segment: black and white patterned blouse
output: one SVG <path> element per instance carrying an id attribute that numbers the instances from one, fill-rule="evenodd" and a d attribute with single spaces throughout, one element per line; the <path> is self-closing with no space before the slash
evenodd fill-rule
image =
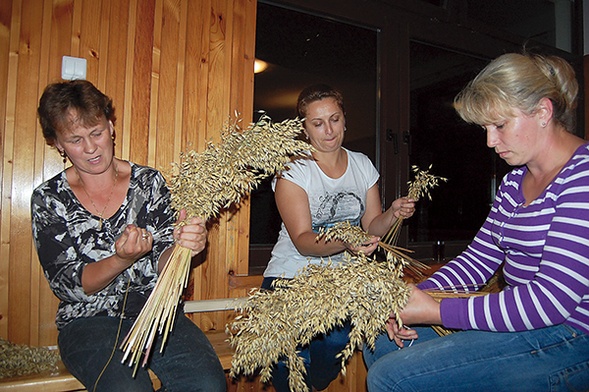
<path id="1" fill-rule="evenodd" d="M 100 219 L 84 208 L 71 190 L 64 171 L 34 189 L 31 199 L 32 229 L 38 255 L 51 289 L 61 301 L 56 316 L 58 330 L 74 319 L 99 315 L 120 317 L 124 296 L 129 284 L 129 292 L 125 314 L 133 317 L 133 311 L 140 310 L 143 302 L 155 285 L 158 275 L 157 262 L 162 252 L 173 243 L 173 225 L 176 215 L 170 206 L 170 193 L 161 174 L 155 169 L 130 163 L 131 167 L 130 183 L 125 200 L 117 212 L 110 219 L 104 219 L 100 230 Z M 115 254 L 115 242 L 129 223 L 146 229 L 153 234 L 153 249 L 114 279 L 108 286 L 95 294 L 87 295 L 82 288 L 81 279 L 84 266 Z"/>

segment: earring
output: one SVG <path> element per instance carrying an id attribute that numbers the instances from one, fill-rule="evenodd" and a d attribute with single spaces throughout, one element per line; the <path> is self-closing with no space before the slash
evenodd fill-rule
<path id="1" fill-rule="evenodd" d="M 546 122 L 542 122 L 541 125 L 543 128 L 547 126 L 547 123 Z"/>
<path id="2" fill-rule="evenodd" d="M 67 155 L 64 150 L 58 150 L 60 155 L 63 159 L 63 160 L 64 165 L 67 161 Z"/>

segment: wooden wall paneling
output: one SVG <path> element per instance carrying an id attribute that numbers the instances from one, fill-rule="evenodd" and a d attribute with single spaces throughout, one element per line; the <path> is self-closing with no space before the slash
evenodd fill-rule
<path id="1" fill-rule="evenodd" d="M 231 69 L 233 74 L 230 95 L 231 105 L 240 115 L 242 119 L 242 127 L 246 128 L 252 121 L 254 74 L 253 70 L 255 55 L 256 2 L 252 0 L 238 0 L 239 6 L 234 6 L 234 32 L 232 42 L 232 64 Z M 228 268 L 237 274 L 242 275 L 248 275 L 249 234 L 250 210 L 249 198 L 245 198 L 241 204 L 239 212 L 232 221 L 233 223 L 230 229 L 231 239 L 227 246 L 233 246 L 234 260 L 228 260 Z M 244 290 L 237 292 L 230 292 L 231 297 L 243 296 L 247 294 Z"/>
<path id="2" fill-rule="evenodd" d="M 99 89 L 104 92 L 105 86 L 100 84 L 99 73 L 99 63 L 100 57 L 104 56 L 105 61 L 108 57 L 105 48 L 100 48 L 102 29 L 102 24 L 103 18 L 100 16 L 103 11 L 102 6 L 103 0 L 97 0 L 92 2 L 82 1 L 76 1 L 73 15 L 75 23 L 72 38 L 72 53 L 76 53 L 76 42 L 78 43 L 77 54 L 73 54 L 73 56 L 86 58 L 87 62 L 87 72 L 86 79 L 90 81 Z M 78 19 L 80 24 L 78 28 L 77 24 Z M 81 5 L 79 11 L 77 5 Z M 105 53 L 102 53 L 103 49 Z"/>
<path id="3" fill-rule="evenodd" d="M 156 31 L 160 32 L 159 47 L 159 72 L 156 76 L 154 58 L 154 78 L 159 83 L 158 88 L 157 101 L 157 119 L 153 124 L 156 128 L 150 130 L 150 135 L 155 134 L 155 157 L 151 157 L 152 151 L 151 147 L 149 161 L 154 162 L 152 166 L 160 170 L 168 170 L 171 162 L 177 159 L 173 151 L 175 136 L 175 127 L 174 123 L 176 110 L 175 104 L 176 100 L 177 78 L 178 74 L 177 70 L 179 57 L 178 45 L 179 39 L 179 2 L 163 1 L 163 5 L 160 19 L 156 19 Z"/>
<path id="4" fill-rule="evenodd" d="M 133 111 L 133 103 L 134 69 L 135 61 L 137 18 L 138 0 L 129 0 L 126 9 L 127 15 L 121 15 L 118 25 L 122 24 L 126 25 L 125 39 L 126 43 L 124 51 L 118 53 L 117 57 L 124 58 L 124 75 L 123 73 L 124 85 L 123 100 L 117 105 L 121 105 L 125 114 L 117 122 L 119 128 L 128 130 L 117 138 L 121 142 L 114 148 L 121 158 L 130 160 L 130 151 L 131 129 L 141 125 L 132 123 Z M 112 82 L 116 83 L 118 79 L 114 78 Z"/>
<path id="5" fill-rule="evenodd" d="M 41 35 L 40 29 L 44 8 L 34 6 L 31 0 L 24 0 L 22 4 L 20 30 L 17 34 L 19 38 L 18 47 L 18 69 L 16 77 L 16 106 L 14 112 L 14 118 L 12 160 L 12 184 L 10 192 L 10 212 L 12 216 L 10 224 L 10 264 L 9 281 L 17 284 L 9 284 L 10 305 L 8 310 L 9 334 L 12 341 L 19 342 L 29 342 L 31 338 L 31 299 L 38 288 L 31 289 L 32 274 L 31 233 L 29 213 L 30 197 L 33 181 L 34 162 L 31 158 L 35 152 L 35 134 L 36 120 L 35 115 L 38 87 Z"/>
<path id="6" fill-rule="evenodd" d="M 185 57 L 184 96 L 182 123 L 183 132 L 182 151 L 195 150 L 200 152 L 204 149 L 207 138 L 206 132 L 207 116 L 207 96 L 209 61 L 209 30 L 211 14 L 210 9 L 210 0 L 203 0 L 198 2 L 191 1 L 187 2 L 187 16 Z"/>
<path id="7" fill-rule="evenodd" d="M 216 87 L 221 91 L 222 102 L 221 109 L 217 114 L 217 129 L 221 129 L 224 123 L 235 119 L 234 113 L 238 108 L 232 107 L 231 94 L 234 74 L 232 68 L 235 64 L 233 46 L 236 37 L 235 32 L 235 11 L 233 5 L 238 0 L 219 1 L 217 17 L 216 31 L 220 39 L 217 43 L 219 44 L 218 59 L 222 65 L 218 71 L 224 82 Z M 221 298 L 229 296 L 228 285 L 223 283 L 228 282 L 228 273 L 236 256 L 236 248 L 233 234 L 235 222 L 239 221 L 239 206 L 234 206 L 221 215 L 219 221 L 219 235 L 216 248 L 217 262 L 209 265 L 209 286 L 204 298 Z M 227 315 L 222 312 L 210 314 L 213 324 L 213 329 L 224 330 L 227 322 Z"/>
<path id="8" fill-rule="evenodd" d="M 128 159 L 128 140 L 129 128 L 131 113 L 130 103 L 132 80 L 132 57 L 128 55 L 133 53 L 133 40 L 128 38 L 132 35 L 134 24 L 130 20 L 130 8 L 134 2 L 123 2 L 115 0 L 110 0 L 103 3 L 109 5 L 109 15 L 108 22 L 103 22 L 103 29 L 107 27 L 108 33 L 108 40 L 101 44 L 99 75 L 101 82 L 104 86 L 104 90 L 113 100 L 115 107 L 115 114 L 118 118 L 115 124 L 115 155 L 123 159 Z"/>
<path id="9" fill-rule="evenodd" d="M 177 49 L 178 53 L 178 60 L 176 65 L 177 83 L 175 91 L 174 126 L 173 161 L 178 161 L 179 154 L 183 149 L 183 120 L 185 99 L 186 67 L 186 59 L 187 55 L 186 50 L 188 18 L 188 1 L 183 1 L 179 10 L 179 30 L 178 45 Z M 169 162 L 166 171 L 170 166 Z"/>
<path id="10" fill-rule="evenodd" d="M 183 134 L 182 151 L 203 151 L 209 138 L 207 134 L 208 114 L 208 98 L 210 49 L 210 29 L 212 16 L 210 0 L 203 0 L 199 2 L 189 2 L 187 9 L 187 32 L 185 64 L 184 89 L 184 111 L 182 120 Z M 203 285 L 202 261 L 199 257 L 200 264 L 191 270 L 190 289 L 188 293 L 188 299 L 203 299 L 200 289 Z M 202 328 L 206 330 L 201 314 L 191 314 L 190 318 Z M 205 251 L 205 258 L 207 258 L 211 248 L 211 241 Z"/>
<path id="11" fill-rule="evenodd" d="M 110 60 L 112 57 L 116 56 L 116 52 L 111 52 L 109 46 L 111 15 L 111 0 L 104 0 L 96 2 L 99 7 L 100 5 L 99 19 L 95 15 L 94 17 L 99 20 L 99 31 L 96 37 L 98 41 L 97 49 L 91 51 L 88 55 L 96 58 L 97 62 L 97 74 L 96 83 L 102 91 L 109 91 L 108 95 L 114 98 L 111 91 L 107 90 L 107 79 L 117 74 L 118 70 Z M 107 69 L 114 70 L 113 74 L 107 73 Z"/>
<path id="12" fill-rule="evenodd" d="M 149 116 L 148 141 L 148 146 L 147 165 L 155 168 L 156 162 L 156 146 L 157 136 L 155 133 L 158 126 L 158 116 L 159 110 L 158 106 L 160 103 L 158 97 L 160 89 L 161 44 L 162 26 L 162 18 L 163 0 L 155 0 L 153 27 L 153 37 L 151 79 L 151 85 L 149 102 L 150 106 Z"/>
<path id="13" fill-rule="evenodd" d="M 8 329 L 10 250 L 10 243 L 9 239 L 11 214 L 10 209 L 10 193 L 12 174 L 12 152 L 14 129 L 14 113 L 16 105 L 16 82 L 18 43 L 18 36 L 13 32 L 19 30 L 19 19 L 21 2 L 17 0 L 0 1 L 0 133 L 0 151 L 2 155 L 0 161 L 0 336 L 8 337 Z"/>
<path id="14" fill-rule="evenodd" d="M 219 0 L 211 0 L 209 12 L 210 13 L 208 39 L 208 57 L 210 62 L 208 69 L 206 107 L 206 124 L 205 131 L 207 139 L 216 143 L 220 142 L 220 132 L 224 123 L 228 118 L 230 108 L 228 100 L 230 78 L 231 74 L 229 69 L 230 59 L 229 38 L 226 34 L 230 23 L 231 1 Z M 194 299 L 217 298 L 225 297 L 226 290 L 223 281 L 227 279 L 225 265 L 228 256 L 226 246 L 226 236 L 228 213 L 223 213 L 210 225 L 209 236 L 209 243 L 207 253 L 207 261 L 199 266 L 195 271 L 200 277 L 200 287 L 195 284 Z M 202 329 L 207 330 L 219 329 L 224 327 L 224 323 L 220 321 L 218 313 L 200 314 L 197 322 Z"/>
<path id="15" fill-rule="evenodd" d="M 155 41 L 156 0 L 134 0 L 130 11 L 130 19 L 134 22 L 134 26 L 130 26 L 133 30 L 134 44 L 132 57 L 133 61 L 132 86 L 132 99 L 126 109 L 126 114 L 132 117 L 124 131 L 129 133 L 129 160 L 142 164 L 149 164 L 147 143 L 152 143 L 150 131 L 151 119 L 151 113 L 155 113 L 150 105 L 153 91 L 152 64 L 154 63 Z"/>

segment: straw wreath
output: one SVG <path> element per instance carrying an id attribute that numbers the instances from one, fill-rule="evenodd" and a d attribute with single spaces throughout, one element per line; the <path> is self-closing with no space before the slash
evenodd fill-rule
<path id="1" fill-rule="evenodd" d="M 346 252 L 343 263 L 333 264 L 329 261 L 318 265 L 307 265 L 291 280 L 281 279 L 275 280 L 275 291 L 253 290 L 245 304 L 237 309 L 239 316 L 226 327 L 230 343 L 235 349 L 230 372 L 231 376 L 260 374 L 261 382 L 270 382 L 272 369 L 278 361 L 283 360 L 289 371 L 289 386 L 292 391 L 308 391 L 304 378 L 306 371 L 302 358 L 297 354 L 300 347 L 308 345 L 315 336 L 329 332 L 349 320 L 352 327 L 348 343 L 339 355 L 341 362 L 341 370 L 344 375 L 346 362 L 364 342 L 372 349 L 378 335 L 383 332 L 391 314 L 396 316 L 406 304 L 411 291 L 402 278 L 404 267 L 410 267 L 420 271 L 428 267 L 406 255 L 408 251 L 393 244 L 382 242 L 378 245 L 384 250 L 386 261 L 378 261 L 375 256 L 369 257 L 361 252 L 355 255 Z M 357 246 L 369 239 L 370 235 L 357 226 L 353 226 L 348 222 L 341 222 L 326 230 L 318 232 L 317 240 L 333 241 L 338 240 Z M 410 196 L 416 200 L 423 195 L 429 195 L 429 189 L 437 185 L 440 178 L 414 168 L 417 181 L 410 183 Z M 390 238 L 399 238 L 393 232 Z M 400 324 L 400 317 L 395 317 Z"/>
<path id="2" fill-rule="evenodd" d="M 302 358 L 298 354 L 299 347 L 308 345 L 315 336 L 328 332 L 350 320 L 352 327 L 348 343 L 340 354 L 342 374 L 345 374 L 345 363 L 364 342 L 373 348 L 377 336 L 383 329 L 391 313 L 396 314 L 405 305 L 411 292 L 401 278 L 403 261 L 395 257 L 388 262 L 380 262 L 363 254 L 353 255 L 346 253 L 344 262 L 334 264 L 327 260 L 323 265 L 307 265 L 292 280 L 276 279 L 274 291 L 254 290 L 246 302 L 237 311 L 241 314 L 226 328 L 230 343 L 235 349 L 230 372 L 231 376 L 260 374 L 261 383 L 270 381 L 273 367 L 279 360 L 284 360 L 289 371 L 289 386 L 292 391 L 308 391 L 303 377 L 306 372 Z"/>
<path id="3" fill-rule="evenodd" d="M 287 120 L 275 124 L 267 115 L 263 114 L 260 119 L 243 130 L 239 127 L 239 120 L 226 124 L 221 135 L 221 143 L 217 146 L 210 141 L 202 153 L 191 151 L 181 154 L 179 163 L 173 163 L 172 171 L 166 178 L 171 192 L 172 206 L 177 210 L 186 209 L 188 218 L 197 216 L 207 220 L 218 216 L 222 210 L 240 202 L 242 198 L 248 194 L 266 177 L 284 169 L 291 158 L 312 149 L 309 144 L 296 138 L 303 130 L 300 119 Z M 122 362 L 127 362 L 136 371 L 143 355 L 142 367 L 147 363 L 157 333 L 163 334 L 162 349 L 173 326 L 177 307 L 182 293 L 187 284 L 190 271 L 191 250 L 176 244 L 166 265 L 162 271 L 150 296 L 121 346 L 125 353 Z"/>

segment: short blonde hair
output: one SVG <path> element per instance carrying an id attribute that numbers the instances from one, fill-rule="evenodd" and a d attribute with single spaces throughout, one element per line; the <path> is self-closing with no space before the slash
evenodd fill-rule
<path id="1" fill-rule="evenodd" d="M 572 66 L 562 58 L 554 56 L 544 56 L 532 54 L 507 53 L 492 61 L 455 97 L 454 106 L 460 116 L 467 122 L 481 125 L 494 123 L 501 119 L 515 116 L 515 108 L 528 115 L 532 115 L 537 109 L 541 99 L 546 98 L 550 99 L 553 105 L 553 119 L 570 132 L 574 130 L 576 102 L 578 90 L 578 86 Z"/>

